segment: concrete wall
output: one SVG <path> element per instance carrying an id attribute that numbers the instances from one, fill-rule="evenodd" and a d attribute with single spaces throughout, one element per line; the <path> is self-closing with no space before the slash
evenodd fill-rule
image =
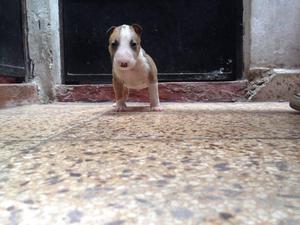
<path id="1" fill-rule="evenodd" d="M 251 36 L 250 61 L 251 67 L 259 66 L 283 68 L 295 68 L 300 67 L 300 0 L 252 0 L 251 32 Z"/>
<path id="2" fill-rule="evenodd" d="M 60 83 L 60 69 L 61 65 L 60 62 L 59 27 L 58 0 L 26 0 L 28 32 L 28 39 L 29 57 L 32 63 L 31 67 L 31 77 L 33 77 L 32 83 L 37 83 L 39 90 L 40 101 L 46 103 L 54 100 L 55 96 L 54 87 L 56 83 Z"/>
<path id="3" fill-rule="evenodd" d="M 280 100 L 289 100 L 292 95 L 300 91 L 300 4 L 300 0 L 251 0 L 250 29 L 249 35 L 250 39 L 249 56 L 250 60 L 248 61 L 249 69 L 245 72 L 246 78 L 250 81 L 248 87 L 249 100 L 262 101 L 271 100 L 275 101 Z"/>

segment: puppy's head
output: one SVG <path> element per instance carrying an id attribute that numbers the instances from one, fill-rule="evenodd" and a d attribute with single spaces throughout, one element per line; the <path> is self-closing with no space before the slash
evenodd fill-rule
<path id="1" fill-rule="evenodd" d="M 141 48 L 141 38 L 142 28 L 136 24 L 130 25 L 132 26 L 126 25 L 122 25 L 117 27 L 113 26 L 106 32 L 109 36 L 109 45 L 108 49 L 112 59 L 113 67 L 122 70 L 128 70 L 132 69 L 135 65 Z"/>

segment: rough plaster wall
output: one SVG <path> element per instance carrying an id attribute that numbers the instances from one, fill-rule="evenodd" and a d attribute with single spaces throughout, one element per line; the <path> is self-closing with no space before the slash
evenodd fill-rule
<path id="1" fill-rule="evenodd" d="M 260 66 L 272 67 L 293 68 L 300 67 L 300 0 L 252 0 L 251 36 L 251 67 Z"/>
<path id="2" fill-rule="evenodd" d="M 273 69 L 269 70 L 266 70 L 262 79 L 251 81 L 248 88 L 248 92 L 249 100 L 256 101 L 289 101 L 294 94 L 300 91 L 300 69 L 294 69 L 290 70 L 286 69 Z"/>
<path id="3" fill-rule="evenodd" d="M 49 102 L 54 100 L 55 93 L 54 92 L 54 86 L 55 82 L 59 82 L 57 78 L 57 72 L 59 69 L 60 62 L 58 64 L 59 56 L 55 45 L 57 36 L 53 33 L 59 29 L 54 26 L 58 26 L 58 21 L 55 20 L 55 1 L 57 6 L 57 0 L 26 0 L 27 10 L 28 34 L 29 56 L 32 61 L 32 70 L 34 81 L 38 84 L 39 90 L 40 100 L 45 103 Z M 53 5 L 50 7 L 51 3 Z M 55 57 L 55 61 L 53 60 Z M 58 47 L 59 50 L 59 44 Z"/>

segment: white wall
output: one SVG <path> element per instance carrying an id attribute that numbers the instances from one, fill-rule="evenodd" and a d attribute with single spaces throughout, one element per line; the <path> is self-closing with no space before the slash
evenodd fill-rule
<path id="1" fill-rule="evenodd" d="M 300 68 L 300 0 L 252 0 L 251 30 L 250 31 L 251 40 L 250 55 L 250 66 L 253 67 L 258 66 L 290 68 Z"/>

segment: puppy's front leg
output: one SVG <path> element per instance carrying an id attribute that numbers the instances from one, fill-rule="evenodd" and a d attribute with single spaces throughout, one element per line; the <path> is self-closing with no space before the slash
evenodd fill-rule
<path id="1" fill-rule="evenodd" d="M 113 77 L 113 85 L 115 96 L 116 102 L 116 106 L 115 111 L 120 112 L 125 111 L 127 106 L 126 107 L 126 102 L 128 94 L 128 90 L 124 85 L 123 83 L 119 81 L 116 77 Z"/>
<path id="2" fill-rule="evenodd" d="M 162 111 L 162 109 L 160 105 L 159 95 L 158 90 L 158 82 L 156 81 L 150 83 L 148 89 L 150 104 L 150 111 Z"/>

